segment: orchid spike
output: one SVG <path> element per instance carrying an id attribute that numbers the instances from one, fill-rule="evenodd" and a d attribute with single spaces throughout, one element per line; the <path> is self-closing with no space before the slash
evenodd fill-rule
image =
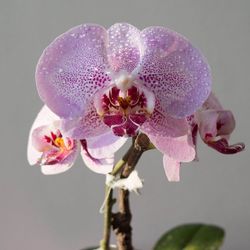
<path id="1" fill-rule="evenodd" d="M 114 153 L 125 143 L 126 139 L 124 138 L 116 137 L 111 133 L 100 136 L 82 140 L 81 142 L 75 139 L 70 138 L 64 135 L 64 133 L 61 127 L 62 122 L 61 122 L 59 117 L 49 110 L 48 107 L 44 106 L 39 113 L 31 129 L 28 144 L 28 160 L 31 165 L 37 164 L 41 166 L 42 173 L 48 175 L 61 173 L 66 171 L 71 168 L 77 156 L 80 147 L 83 160 L 88 167 L 95 172 L 106 174 L 112 170 L 114 161 Z M 80 146 L 84 144 L 84 146 Z"/>
<path id="2" fill-rule="evenodd" d="M 135 136 L 140 129 L 149 135 L 156 136 L 169 136 L 174 137 L 186 134 L 188 127 L 185 117 L 195 112 L 207 98 L 210 92 L 211 84 L 211 77 L 210 70 L 205 58 L 197 49 L 193 47 L 187 39 L 175 32 L 163 27 L 150 27 L 140 31 L 135 27 L 126 23 L 113 24 L 107 31 L 99 25 L 91 24 L 81 25 L 71 29 L 54 40 L 44 51 L 38 63 L 36 71 L 36 81 L 39 94 L 41 98 L 51 110 L 64 120 L 63 127 L 67 136 L 79 140 L 104 134 L 111 130 L 116 136 Z"/>

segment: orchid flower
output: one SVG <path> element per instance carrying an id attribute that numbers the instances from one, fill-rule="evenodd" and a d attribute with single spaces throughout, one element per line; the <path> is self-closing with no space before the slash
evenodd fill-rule
<path id="1" fill-rule="evenodd" d="M 125 143 L 126 139 L 124 138 L 115 137 L 112 133 L 107 133 L 100 136 L 87 139 L 78 140 L 65 136 L 61 127 L 61 123 L 60 118 L 48 109 L 48 107 L 44 106 L 38 115 L 31 129 L 28 144 L 28 160 L 31 165 L 40 164 L 42 173 L 49 175 L 50 174 L 56 174 L 64 172 L 70 168 L 76 159 L 80 146 L 81 148 L 81 153 L 83 160 L 88 167 L 95 172 L 107 174 L 112 170 L 114 161 L 114 153 Z"/>
<path id="2" fill-rule="evenodd" d="M 181 161 L 191 161 L 195 156 L 195 151 L 189 134 L 189 124 L 186 118 L 200 108 L 209 95 L 211 88 L 211 79 L 210 68 L 202 54 L 185 38 L 179 34 L 164 27 L 150 27 L 140 31 L 135 27 L 126 23 L 113 24 L 107 31 L 99 25 L 91 24 L 81 25 L 71 29 L 54 40 L 44 51 L 38 63 L 36 71 L 36 83 L 40 97 L 50 109 L 62 119 L 62 127 L 66 136 L 75 140 L 80 140 L 97 136 L 102 136 L 112 131 L 116 136 L 125 137 L 135 136 L 139 131 L 143 131 L 164 154 L 164 166 L 168 175 L 173 175 L 172 179 L 177 179 L 177 173 L 169 173 L 168 165 L 172 164 L 174 160 Z M 94 157 L 99 157 L 97 151 Z"/>
<path id="3" fill-rule="evenodd" d="M 235 127 L 235 120 L 233 114 L 230 110 L 223 110 L 222 106 L 218 100 L 212 92 L 208 98 L 202 106 L 202 108 L 197 111 L 194 116 L 194 123 L 196 123 L 198 127 L 193 133 L 194 137 L 198 130 L 203 141 L 209 146 L 213 148 L 219 152 L 225 154 L 234 154 L 242 151 L 246 146 L 242 143 L 237 143 L 230 146 L 228 140 Z"/>
<path id="4" fill-rule="evenodd" d="M 93 24 L 80 25 L 63 34 L 53 41 L 44 51 L 38 63 L 36 73 L 36 81 L 39 94 L 41 98 L 51 110 L 64 120 L 64 126 L 73 138 L 80 139 L 105 133 L 111 129 L 117 136 L 134 136 L 142 125 L 147 132 L 153 135 L 158 134 L 173 136 L 186 133 L 187 125 L 185 116 L 192 114 L 200 107 L 207 98 L 210 92 L 211 79 L 209 67 L 201 53 L 191 45 L 187 39 L 173 31 L 163 27 L 150 27 L 140 31 L 130 24 L 122 23 L 113 25 L 106 31 L 103 27 Z"/>

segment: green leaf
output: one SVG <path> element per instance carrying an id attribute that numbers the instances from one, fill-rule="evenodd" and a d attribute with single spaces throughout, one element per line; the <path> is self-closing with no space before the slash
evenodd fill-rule
<path id="1" fill-rule="evenodd" d="M 225 234 L 223 229 L 219 227 L 213 225 L 195 224 L 187 224 L 185 225 L 179 226 L 169 231 L 162 236 L 155 245 L 154 250 L 218 250 L 222 244 Z"/>

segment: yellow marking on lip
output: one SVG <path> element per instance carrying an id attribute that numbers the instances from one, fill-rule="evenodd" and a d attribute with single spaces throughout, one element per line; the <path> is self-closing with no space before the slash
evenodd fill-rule
<path id="1" fill-rule="evenodd" d="M 63 138 L 59 137 L 57 137 L 54 142 L 56 146 L 58 146 L 60 148 L 66 148 Z"/>
<path id="2" fill-rule="evenodd" d="M 118 102 L 120 107 L 124 109 L 127 109 L 129 106 L 131 101 L 131 97 L 129 96 L 128 96 L 124 98 L 122 97 L 118 97 Z"/>

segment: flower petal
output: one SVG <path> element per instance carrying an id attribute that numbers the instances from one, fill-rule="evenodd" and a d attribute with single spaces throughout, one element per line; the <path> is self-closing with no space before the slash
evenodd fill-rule
<path id="1" fill-rule="evenodd" d="M 82 139 L 99 136 L 110 131 L 110 128 L 105 124 L 103 122 L 101 118 L 97 113 L 95 108 L 93 104 L 93 102 L 91 102 L 85 115 L 81 117 L 69 119 L 66 119 L 62 121 L 62 128 L 64 135 L 74 139 Z"/>
<path id="2" fill-rule="evenodd" d="M 34 122 L 32 126 L 32 128 L 36 128 L 44 125 L 48 125 L 57 120 L 59 120 L 59 117 L 54 113 L 45 105 L 44 105 L 37 115 Z"/>
<path id="3" fill-rule="evenodd" d="M 48 165 L 42 165 L 41 168 L 41 172 L 46 175 L 50 175 L 59 174 L 64 172 L 70 169 L 73 165 L 77 157 L 78 153 L 78 144 L 72 151 L 70 155 L 60 163 L 56 164 Z"/>
<path id="4" fill-rule="evenodd" d="M 114 153 L 118 150 L 124 145 L 128 138 L 115 136 L 112 131 L 109 132 L 104 134 L 97 137 L 94 137 L 86 139 L 87 141 L 88 150 L 91 156 L 98 159 L 102 158 L 106 158 L 108 157 L 112 158 L 114 157 Z"/>
<path id="5" fill-rule="evenodd" d="M 188 124 L 185 118 L 182 118 L 178 119 L 166 114 L 166 113 L 162 111 L 160 106 L 157 102 L 157 104 L 150 118 L 142 125 L 141 130 L 148 135 L 150 134 L 150 135 L 158 137 L 162 136 L 165 137 L 178 137 L 187 134 L 188 128 Z"/>
<path id="6" fill-rule="evenodd" d="M 48 125 L 50 124 L 58 119 L 58 116 L 53 113 L 47 106 L 43 106 L 43 107 L 38 114 L 30 130 L 29 134 L 27 150 L 27 158 L 30 165 L 33 165 L 37 163 L 37 160 L 41 157 L 42 153 L 42 152 L 37 151 L 37 149 L 38 148 L 34 147 L 34 140 L 33 136 L 34 130 L 40 127 L 41 129 L 45 129 L 46 126 L 44 125 Z M 37 147 L 39 146 L 37 143 Z"/>
<path id="7" fill-rule="evenodd" d="M 114 157 L 100 158 L 96 158 L 90 155 L 90 154 L 88 151 L 87 147 L 83 146 L 81 148 L 81 155 L 84 162 L 89 169 L 97 173 L 102 174 L 107 174 L 111 172 L 113 168 L 114 162 Z"/>
<path id="8" fill-rule="evenodd" d="M 180 179 L 180 162 L 175 160 L 176 159 L 171 158 L 164 154 L 163 158 L 163 162 L 165 173 L 168 179 L 168 181 L 178 182 Z"/>
<path id="9" fill-rule="evenodd" d="M 194 146 L 195 152 L 196 152 L 195 159 L 193 160 L 198 161 L 197 150 L 197 140 L 198 130 L 198 126 L 197 122 L 195 118 L 195 115 L 193 115 L 186 117 L 186 118 L 189 125 L 189 129 L 192 137 L 192 142 Z"/>
<path id="10" fill-rule="evenodd" d="M 210 109 L 217 110 L 223 110 L 223 108 L 216 96 L 215 96 L 213 92 L 211 92 L 209 96 L 205 102 L 204 102 L 202 106 L 202 110 Z"/>
<path id="11" fill-rule="evenodd" d="M 150 27 L 145 29 L 141 33 L 141 38 L 143 46 L 143 56 L 139 66 L 139 78 L 155 95 L 157 100 L 159 100 L 164 111 L 171 115 L 178 117 L 183 117 L 194 113 L 202 104 L 207 98 L 210 92 L 211 86 L 211 79 L 210 68 L 202 54 L 197 49 L 193 47 L 187 39 L 175 32 L 163 27 Z"/>
<path id="12" fill-rule="evenodd" d="M 54 112 L 61 117 L 67 118 L 78 116 L 84 112 L 86 106 L 97 90 L 108 84 L 110 79 L 105 72 L 107 68 L 107 58 L 106 54 L 107 34 L 105 29 L 99 25 L 91 24 L 86 24 L 75 27 L 71 29 L 54 40 L 44 51 L 38 63 L 36 73 L 36 81 L 39 94 L 41 98 L 48 106 Z"/>
<path id="13" fill-rule="evenodd" d="M 212 147 L 214 149 L 223 154 L 234 154 L 243 151 L 245 148 L 245 144 L 243 143 L 238 143 L 231 145 L 230 146 L 226 138 L 223 138 L 216 141 L 208 141 L 206 142 L 208 146 Z"/>
<path id="14" fill-rule="evenodd" d="M 184 162 L 189 162 L 195 159 L 196 154 L 192 139 L 192 135 L 186 135 L 179 137 L 174 138 L 168 137 L 164 137 L 158 136 L 160 137 L 156 137 L 149 135 L 148 136 L 151 141 L 159 151 L 171 158 L 177 161 Z"/>
<path id="15" fill-rule="evenodd" d="M 228 136 L 231 134 L 235 127 L 235 120 L 233 115 L 231 111 L 223 110 L 206 110 L 197 113 L 199 131 L 202 139 L 206 141 L 208 139 L 213 138 L 217 136 Z"/>
<path id="16" fill-rule="evenodd" d="M 52 145 L 53 144 L 49 145 L 45 138 L 45 135 L 50 135 L 52 126 L 46 125 L 42 126 L 41 126 L 33 130 L 33 132 L 31 136 L 32 137 L 31 142 L 34 149 L 40 152 L 42 152 L 46 149 L 48 148 L 53 149 L 54 146 Z"/>
<path id="17" fill-rule="evenodd" d="M 225 154 L 234 154 L 243 151 L 245 147 L 244 143 L 237 143 L 230 146 L 228 142 L 230 135 L 233 131 L 235 127 L 235 120 L 233 115 L 231 111 L 223 110 L 212 110 L 208 109 L 208 110 L 196 112 L 198 122 L 199 130 L 201 137 L 206 144 L 219 152 Z"/>
<path id="18" fill-rule="evenodd" d="M 27 152 L 27 158 L 30 165 L 34 165 L 37 164 L 38 160 L 41 158 L 42 154 L 43 153 L 38 151 L 33 147 L 31 137 L 30 135 L 29 138 Z"/>
<path id="19" fill-rule="evenodd" d="M 109 39 L 107 53 L 108 51 L 108 57 L 110 65 L 112 70 L 116 72 L 123 70 L 128 72 L 132 72 L 137 65 L 140 59 L 140 31 L 135 27 L 129 24 L 125 23 L 117 23 L 110 27 L 107 32 L 108 32 Z"/>

